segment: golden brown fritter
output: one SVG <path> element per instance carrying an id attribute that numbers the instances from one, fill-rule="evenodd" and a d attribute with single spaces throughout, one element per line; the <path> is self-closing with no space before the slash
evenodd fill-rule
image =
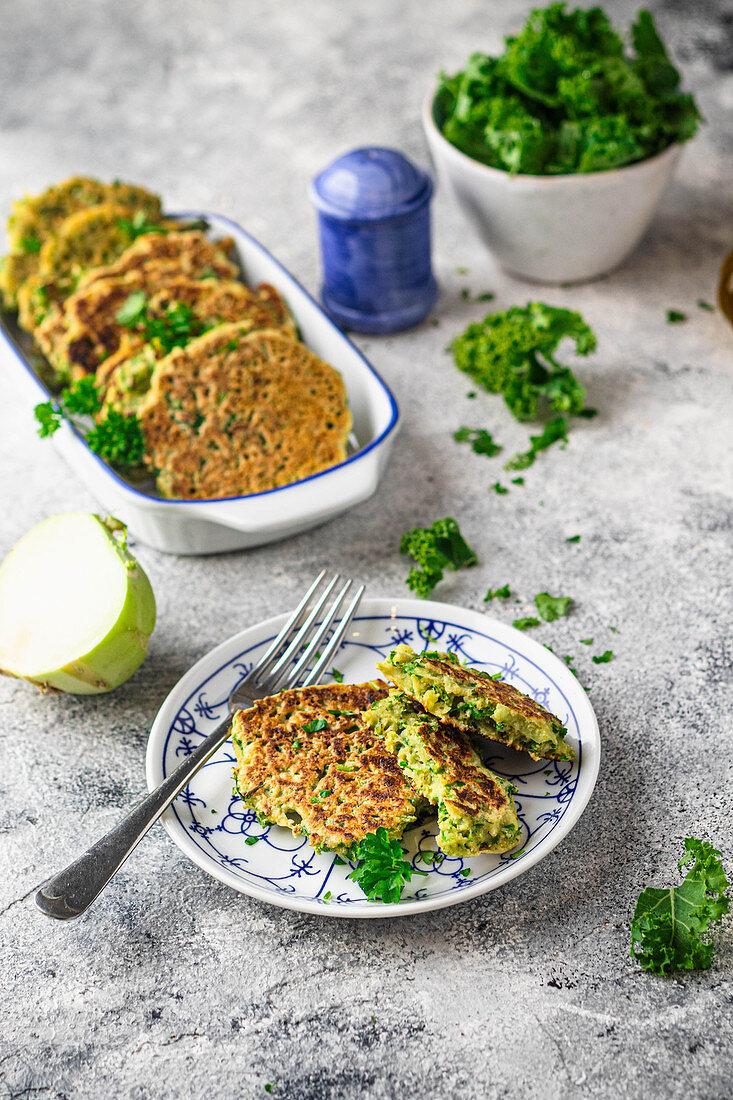
<path id="1" fill-rule="evenodd" d="M 290 483 L 343 461 L 351 422 L 342 375 L 299 343 L 273 330 L 246 334 L 246 326 L 224 325 L 176 350 L 156 365 L 150 390 L 139 411 L 149 464 L 157 471 L 157 485 L 163 496 L 187 499 L 209 499 L 254 493 Z"/>
<path id="2" fill-rule="evenodd" d="M 60 314 L 48 318 L 36 329 L 36 340 L 62 378 L 74 379 L 96 371 L 100 386 L 106 385 L 117 367 L 147 344 L 151 343 L 155 359 L 161 358 L 171 350 L 168 337 L 173 337 L 181 345 L 219 324 L 236 321 L 249 322 L 252 329 L 275 327 L 281 313 L 260 296 L 259 289 L 252 290 L 239 281 L 210 278 L 194 280 L 184 275 L 161 273 L 149 267 L 128 271 L 124 277 L 99 280 L 69 296 Z M 144 296 L 144 313 L 124 324 L 117 315 L 130 301 L 139 302 L 141 292 Z M 158 338 L 152 334 L 151 323 L 160 322 Z"/>
<path id="3" fill-rule="evenodd" d="M 37 196 L 28 196 L 14 203 L 8 225 L 8 237 L 10 252 L 0 263 L 0 291 L 7 309 L 16 307 L 19 288 L 39 270 L 41 246 L 56 233 L 69 216 L 88 207 L 109 203 L 125 208 L 127 218 L 141 211 L 147 221 L 158 222 L 161 215 L 160 197 L 142 188 L 118 180 L 108 185 L 87 177 L 74 177 L 50 188 Z"/>
<path id="4" fill-rule="evenodd" d="M 261 820 L 290 828 L 295 835 L 306 835 L 315 850 L 326 849 L 346 855 L 365 834 L 384 826 L 391 838 L 400 838 L 405 828 L 416 819 L 421 799 L 384 743 L 363 720 L 361 711 L 387 694 L 387 685 L 380 681 L 358 685 L 336 684 L 289 690 L 257 702 L 252 709 L 235 713 L 231 732 L 237 759 L 234 782 L 245 805 L 256 811 Z"/>
<path id="5" fill-rule="evenodd" d="M 519 841 L 521 832 L 512 796 L 515 789 L 510 783 L 484 766 L 465 733 L 427 713 L 405 694 L 393 690 L 365 713 L 365 719 L 385 741 L 386 748 L 395 754 L 406 776 L 429 803 L 437 806 L 439 830 L 438 843 L 443 852 L 451 856 L 470 856 L 482 853 L 501 853 L 514 847 Z"/>
<path id="6" fill-rule="evenodd" d="M 194 279 L 213 277 L 224 279 L 235 279 L 239 274 L 238 266 L 228 257 L 233 247 L 233 241 L 229 238 L 215 242 L 209 240 L 201 230 L 182 230 L 163 233 L 151 233 L 140 236 L 112 263 L 86 272 L 79 280 L 79 291 L 98 281 L 123 277 L 132 272 L 156 272 L 160 278 L 170 275 L 182 275 Z"/>
<path id="7" fill-rule="evenodd" d="M 476 733 L 514 748 L 527 751 L 535 759 L 543 758 L 572 760 L 575 755 L 574 749 L 565 741 L 567 731 L 560 721 L 540 704 L 511 685 L 478 670 L 462 666 L 454 655 L 441 652 L 416 654 L 409 646 L 400 645 L 377 667 L 402 691 L 413 698 L 429 713 L 469 733 Z"/>

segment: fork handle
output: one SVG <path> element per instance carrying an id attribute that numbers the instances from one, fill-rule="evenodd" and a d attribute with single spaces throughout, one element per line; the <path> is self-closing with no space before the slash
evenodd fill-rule
<path id="1" fill-rule="evenodd" d="M 90 906 L 114 876 L 143 837 L 195 774 L 227 739 L 231 724 L 231 714 L 211 732 L 180 765 L 152 792 L 135 806 L 125 818 L 80 857 L 59 873 L 46 880 L 38 889 L 34 898 L 36 907 L 46 916 L 61 920 L 68 920 L 79 916 Z"/>

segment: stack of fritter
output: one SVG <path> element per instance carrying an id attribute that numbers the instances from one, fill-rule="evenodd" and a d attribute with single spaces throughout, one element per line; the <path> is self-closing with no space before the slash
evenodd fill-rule
<path id="1" fill-rule="evenodd" d="M 30 332 L 52 367 L 60 389 L 93 375 L 102 406 L 101 418 L 113 412 L 139 419 L 147 462 L 162 495 L 194 499 L 226 497 L 270 489 L 305 477 L 344 460 L 351 420 L 341 375 L 304 348 L 286 303 L 274 286 L 246 287 L 231 256 L 231 240 L 212 242 L 196 224 L 185 225 L 162 217 L 160 197 L 120 181 L 109 184 L 78 177 L 14 204 L 9 230 L 10 252 L 0 264 L 0 289 L 6 309 L 17 309 L 19 325 Z M 246 338 L 260 331 L 257 341 Z"/>
<path id="2" fill-rule="evenodd" d="M 235 785 L 245 804 L 256 811 L 261 822 L 282 825 L 307 836 L 317 851 L 324 848 L 346 854 L 368 833 L 384 826 L 390 837 L 398 840 L 424 807 L 435 806 L 439 825 L 438 845 L 446 855 L 460 857 L 509 851 L 521 841 L 521 828 L 512 796 L 516 788 L 482 763 L 483 738 L 526 750 L 535 758 L 572 759 L 575 752 L 565 741 L 566 732 L 556 717 L 510 685 L 459 664 L 454 655 L 440 652 L 418 654 L 401 644 L 378 667 L 397 687 L 392 690 L 382 681 L 359 685 L 339 684 L 285 692 L 259 702 L 252 710 L 237 713 L 232 728 L 237 762 Z"/>

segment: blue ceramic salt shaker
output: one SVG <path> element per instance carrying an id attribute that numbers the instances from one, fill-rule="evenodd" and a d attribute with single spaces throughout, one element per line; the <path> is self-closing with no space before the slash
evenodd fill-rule
<path id="1" fill-rule="evenodd" d="M 433 183 L 430 176 L 397 150 L 383 147 L 358 148 L 336 159 L 314 178 L 309 193 L 318 215 L 323 274 L 321 297 L 325 309 L 340 327 L 362 333 L 381 334 L 399 331 L 416 325 L 428 314 L 438 297 L 438 287 L 432 273 L 430 211 Z"/>

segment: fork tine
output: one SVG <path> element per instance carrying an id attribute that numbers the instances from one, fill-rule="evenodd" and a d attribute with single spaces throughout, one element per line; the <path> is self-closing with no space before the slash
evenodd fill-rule
<path id="1" fill-rule="evenodd" d="M 304 681 L 302 686 L 307 687 L 318 681 L 322 673 L 339 649 L 343 638 L 355 614 L 366 587 L 362 584 L 358 589 L 322 655 L 318 661 Z"/>
<path id="2" fill-rule="evenodd" d="M 284 678 L 281 675 L 282 687 L 297 686 L 304 671 L 317 652 L 319 646 L 323 641 L 336 618 L 352 584 L 351 580 L 347 579 L 342 589 L 322 621 L 316 632 L 309 641 L 307 646 L 292 669 L 285 671 Z"/>
<path id="3" fill-rule="evenodd" d="M 326 574 L 326 570 L 324 568 L 315 579 L 294 611 L 266 651 L 260 658 L 251 670 L 247 679 L 253 678 L 265 668 L 279 651 L 281 646 L 286 640 L 293 629 L 299 627 L 302 616 L 311 598 Z"/>
<path id="4" fill-rule="evenodd" d="M 327 585 L 324 591 L 308 614 L 303 624 L 277 660 L 273 667 L 268 668 L 264 666 L 255 679 L 256 683 L 263 686 L 266 679 L 269 689 L 270 685 L 277 682 L 283 669 L 287 668 L 294 656 L 300 653 L 301 648 L 310 633 L 312 625 L 339 579 L 339 574 L 336 574 Z"/>

